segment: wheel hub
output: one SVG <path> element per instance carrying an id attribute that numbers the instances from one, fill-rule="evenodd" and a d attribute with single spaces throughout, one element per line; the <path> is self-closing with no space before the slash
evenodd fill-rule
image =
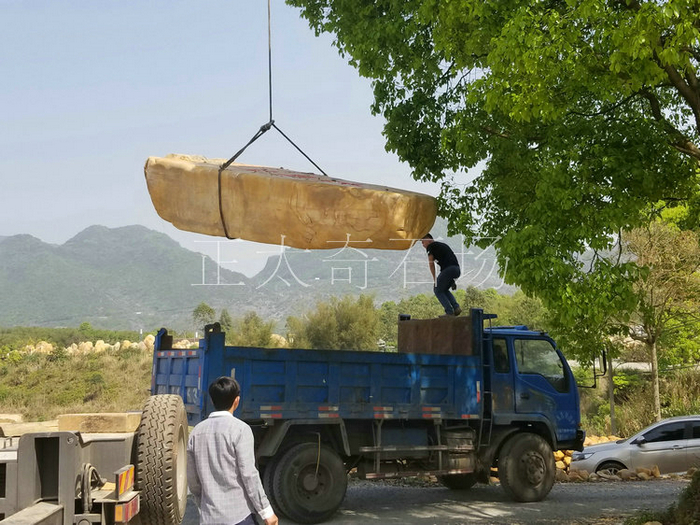
<path id="1" fill-rule="evenodd" d="M 319 477 L 315 473 L 307 473 L 303 476 L 302 483 L 304 490 L 311 492 L 315 491 L 318 487 L 319 483 Z"/>
<path id="2" fill-rule="evenodd" d="M 545 476 L 546 469 L 544 459 L 538 454 L 534 453 L 530 453 L 525 457 L 523 459 L 523 465 L 528 481 L 532 485 L 537 485 L 541 483 Z"/>

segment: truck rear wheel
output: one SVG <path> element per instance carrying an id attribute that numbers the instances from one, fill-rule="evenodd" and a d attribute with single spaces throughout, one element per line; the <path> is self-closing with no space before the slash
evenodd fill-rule
<path id="1" fill-rule="evenodd" d="M 145 404 L 137 434 L 135 476 L 136 489 L 141 491 L 141 509 L 139 514 L 143 522 L 152 525 L 180 525 L 184 516 L 187 501 L 186 452 L 188 428 L 185 408 L 181 397 L 176 395 L 156 395 L 150 397 Z"/>
<path id="2" fill-rule="evenodd" d="M 302 443 L 291 448 L 282 456 L 274 471 L 273 495 L 284 515 L 297 522 L 310 524 L 325 521 L 337 511 L 343 501 L 347 487 L 347 473 L 342 460 L 334 450 L 316 443 Z"/>
<path id="3" fill-rule="evenodd" d="M 274 475 L 282 455 L 278 454 L 271 458 L 264 467 L 262 473 L 262 481 L 265 492 L 276 514 L 281 517 L 287 517 L 282 510 L 276 497 L 274 490 Z"/>
<path id="4" fill-rule="evenodd" d="M 531 433 L 517 434 L 508 440 L 499 454 L 498 463 L 498 473 L 501 484 L 506 493 L 515 501 L 526 502 L 540 501 L 545 498 L 553 486 L 555 475 L 555 462 L 552 449 L 548 442 L 540 436 Z"/>
<path id="5" fill-rule="evenodd" d="M 466 474 L 455 474 L 438 476 L 438 480 L 446 487 L 453 490 L 467 490 L 473 487 L 477 480 L 475 473 L 470 473 Z"/>

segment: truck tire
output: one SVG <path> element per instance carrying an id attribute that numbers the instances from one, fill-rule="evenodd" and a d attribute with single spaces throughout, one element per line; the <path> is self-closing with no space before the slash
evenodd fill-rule
<path id="1" fill-rule="evenodd" d="M 438 476 L 438 481 L 446 487 L 453 490 L 467 490 L 473 487 L 477 481 L 476 473 L 469 473 L 467 474 L 455 474 Z"/>
<path id="2" fill-rule="evenodd" d="M 141 508 L 139 514 L 143 522 L 152 525 L 180 525 L 184 516 L 187 501 L 186 454 L 188 427 L 185 409 L 181 396 L 176 395 L 154 395 L 149 398 L 144 407 L 136 440 L 135 486 L 141 493 Z"/>
<path id="3" fill-rule="evenodd" d="M 276 471 L 282 455 L 281 454 L 277 454 L 269 460 L 264 467 L 261 475 L 263 487 L 271 505 L 278 517 L 288 517 L 282 510 L 274 492 L 274 475 Z"/>
<path id="4" fill-rule="evenodd" d="M 311 524 L 325 521 L 335 513 L 343 501 L 347 487 L 347 473 L 342 460 L 334 450 L 317 443 L 301 443 L 291 448 L 281 457 L 273 476 L 273 494 L 284 515 L 299 523 Z"/>
<path id="5" fill-rule="evenodd" d="M 555 477 L 555 462 L 552 449 L 548 442 L 540 436 L 532 433 L 515 434 L 506 442 L 501 451 L 498 458 L 498 473 L 501 484 L 505 492 L 511 499 L 521 502 L 528 502 L 539 501 L 545 498 L 552 488 Z"/>

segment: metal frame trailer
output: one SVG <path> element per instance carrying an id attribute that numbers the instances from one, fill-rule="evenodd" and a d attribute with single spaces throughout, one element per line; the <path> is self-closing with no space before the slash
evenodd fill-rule
<path id="1" fill-rule="evenodd" d="M 186 506 L 186 457 L 187 421 L 183 403 L 179 396 L 150 396 L 145 405 L 136 432 L 115 432 L 103 431 L 95 433 L 72 431 L 33 432 L 17 437 L 0 438 L 0 525 L 113 525 L 132 522 L 139 515 L 142 525 L 180 525 Z M 105 418 L 102 413 L 82 417 Z"/>

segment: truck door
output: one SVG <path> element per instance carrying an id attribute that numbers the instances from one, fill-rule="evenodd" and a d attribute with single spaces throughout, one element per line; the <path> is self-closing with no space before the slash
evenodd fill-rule
<path id="1" fill-rule="evenodd" d="M 555 426 L 556 436 L 559 441 L 575 439 L 579 421 L 578 397 L 576 394 L 570 370 L 564 359 L 549 340 L 544 338 L 515 338 L 513 342 L 516 369 L 515 378 L 515 401 L 517 413 L 544 416 Z"/>
<path id="2" fill-rule="evenodd" d="M 493 372 L 492 377 L 493 409 L 495 412 L 508 413 L 512 413 L 515 409 L 512 367 L 510 356 L 505 338 L 494 338 L 492 344 L 492 354 Z"/>

